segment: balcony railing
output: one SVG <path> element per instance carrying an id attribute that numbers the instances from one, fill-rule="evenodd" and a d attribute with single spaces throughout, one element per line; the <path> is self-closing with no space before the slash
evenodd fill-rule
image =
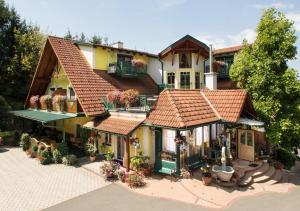
<path id="1" fill-rule="evenodd" d="M 112 111 L 125 111 L 141 113 L 142 112 L 147 112 L 151 110 L 157 99 L 157 96 L 151 95 L 152 96 L 146 95 L 139 95 L 137 101 L 133 104 L 127 107 L 125 105 L 117 104 L 112 103 L 108 101 L 107 97 L 104 97 L 103 100 L 104 105 L 107 110 Z"/>
<path id="2" fill-rule="evenodd" d="M 112 63 L 109 64 L 108 71 L 109 74 L 115 74 L 124 77 L 132 77 L 130 78 L 144 77 L 147 73 L 147 65 L 145 64 L 144 63 L 143 67 L 138 67 L 134 66 L 131 62 L 119 61 L 118 62 Z"/>

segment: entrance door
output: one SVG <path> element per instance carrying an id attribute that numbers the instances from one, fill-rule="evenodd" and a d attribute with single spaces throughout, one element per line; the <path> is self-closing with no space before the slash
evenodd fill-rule
<path id="1" fill-rule="evenodd" d="M 247 130 L 239 129 L 238 132 L 238 155 L 239 159 L 242 159 L 250 161 L 254 161 L 254 150 L 255 152 L 254 145 L 254 131 L 252 130 Z"/>
<path id="2" fill-rule="evenodd" d="M 117 158 L 118 160 L 122 160 L 123 162 L 124 152 L 124 138 L 119 136 L 117 136 Z"/>

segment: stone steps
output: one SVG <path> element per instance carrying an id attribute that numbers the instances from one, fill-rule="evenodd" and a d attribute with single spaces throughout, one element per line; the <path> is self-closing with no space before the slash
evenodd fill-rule
<path id="1" fill-rule="evenodd" d="M 238 181 L 238 185 L 242 187 L 248 186 L 252 184 L 255 178 L 259 177 L 268 171 L 270 167 L 268 163 L 262 163 L 259 167 L 252 170 L 246 172 L 242 178 Z"/>
<path id="2" fill-rule="evenodd" d="M 270 166 L 267 172 L 266 172 L 258 177 L 254 178 L 253 182 L 256 183 L 263 183 L 268 181 L 273 177 L 276 172 L 275 168 L 272 166 Z"/>
<path id="3" fill-rule="evenodd" d="M 282 170 L 277 169 L 276 168 L 275 173 L 271 178 L 271 179 L 264 184 L 268 185 L 273 185 L 279 183 L 282 179 L 283 174 Z"/>

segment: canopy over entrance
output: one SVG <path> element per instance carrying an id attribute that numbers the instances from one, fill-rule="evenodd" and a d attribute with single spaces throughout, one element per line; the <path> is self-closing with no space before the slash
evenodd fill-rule
<path id="1" fill-rule="evenodd" d="M 264 122 L 259 121 L 251 119 L 245 118 L 240 118 L 237 123 L 251 126 L 257 126 L 261 127 L 264 126 Z"/>
<path id="2" fill-rule="evenodd" d="M 77 117 L 77 114 L 67 113 L 62 113 L 50 112 L 35 110 L 19 110 L 10 112 L 16 116 L 32 120 L 37 121 L 42 123 L 46 123 L 54 121 L 68 119 Z"/>

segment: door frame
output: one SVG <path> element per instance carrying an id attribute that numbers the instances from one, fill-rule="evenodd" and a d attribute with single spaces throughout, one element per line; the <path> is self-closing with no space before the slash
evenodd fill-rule
<path id="1" fill-rule="evenodd" d="M 254 161 L 255 159 L 255 143 L 254 130 L 244 129 L 238 129 L 237 131 L 238 141 L 237 139 L 238 151 L 238 159 L 246 160 L 250 161 Z M 252 135 L 252 146 L 248 145 L 248 138 L 247 134 L 249 131 Z M 242 132 L 246 132 L 245 144 L 242 144 L 241 141 L 241 134 Z M 241 147 L 245 147 L 244 150 L 250 150 L 252 151 L 247 151 L 251 153 L 249 157 L 249 155 L 240 155 L 243 153 L 241 149 L 243 148 Z"/>

